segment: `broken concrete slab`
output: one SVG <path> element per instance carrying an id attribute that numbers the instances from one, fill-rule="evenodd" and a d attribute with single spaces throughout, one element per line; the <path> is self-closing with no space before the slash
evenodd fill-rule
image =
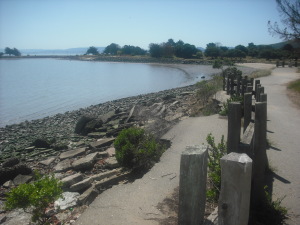
<path id="1" fill-rule="evenodd" d="M 63 184 L 63 187 L 61 188 L 65 189 L 76 183 L 77 183 L 83 180 L 83 175 L 80 173 L 76 173 L 72 175 L 66 177 L 61 180 Z"/>
<path id="2" fill-rule="evenodd" d="M 97 189 L 96 189 L 94 185 L 91 186 L 91 187 L 86 190 L 83 194 L 79 196 L 78 201 L 79 204 L 82 205 L 90 205 L 93 201 L 98 195 L 99 193 Z"/>
<path id="3" fill-rule="evenodd" d="M 115 148 L 113 147 L 108 148 L 105 152 L 108 154 L 109 157 L 115 156 Z"/>
<path id="4" fill-rule="evenodd" d="M 119 165 L 117 159 L 114 157 L 110 157 L 106 159 L 105 162 L 106 167 L 113 169 L 119 167 Z"/>
<path id="5" fill-rule="evenodd" d="M 60 162 L 54 167 L 55 173 L 60 172 L 64 172 L 69 170 L 72 169 L 71 161 L 69 159 L 65 159 L 67 160 L 64 160 Z"/>
<path id="6" fill-rule="evenodd" d="M 98 152 L 94 152 L 96 153 L 92 153 L 84 157 L 73 162 L 72 165 L 74 169 L 74 170 L 79 171 L 83 171 L 88 170 L 92 168 L 98 155 Z"/>
<path id="7" fill-rule="evenodd" d="M 60 154 L 59 158 L 62 160 L 69 158 L 80 156 L 85 154 L 86 150 L 85 148 L 79 148 L 77 149 L 76 149 L 64 152 Z"/>
<path id="8" fill-rule="evenodd" d="M 29 175 L 22 175 L 21 174 L 17 175 L 14 179 L 13 182 L 16 186 L 21 184 L 28 183 L 33 179 L 33 176 Z"/>
<path id="9" fill-rule="evenodd" d="M 46 165 L 44 166 L 48 166 L 53 162 L 54 162 L 56 158 L 55 157 L 51 157 L 47 159 L 39 162 L 39 164 Z"/>
<path id="10" fill-rule="evenodd" d="M 86 179 L 81 181 L 70 186 L 69 190 L 72 192 L 81 192 L 85 190 L 90 187 L 93 180 L 92 178 L 88 178 Z"/>
<path id="11" fill-rule="evenodd" d="M 77 205 L 78 197 L 79 199 L 80 194 L 76 192 L 65 192 L 62 194 L 62 198 L 60 198 L 54 202 L 54 205 L 55 209 L 59 209 L 64 210 L 73 207 Z"/>
<path id="12" fill-rule="evenodd" d="M 93 150 L 94 149 L 105 147 L 111 145 L 115 139 L 116 138 L 106 138 L 102 139 L 99 139 L 98 141 L 90 143 L 89 147 L 90 146 Z"/>
<path id="13" fill-rule="evenodd" d="M 116 175 L 121 172 L 121 168 L 117 169 L 116 169 L 108 171 L 98 174 L 95 175 L 91 177 L 94 180 L 99 181 L 103 179 L 111 177 L 115 175 Z"/>

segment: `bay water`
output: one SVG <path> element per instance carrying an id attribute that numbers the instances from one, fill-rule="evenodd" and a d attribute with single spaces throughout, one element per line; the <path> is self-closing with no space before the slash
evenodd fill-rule
<path id="1" fill-rule="evenodd" d="M 188 85 L 192 84 L 199 80 L 203 73 L 211 73 L 211 70 L 205 72 L 206 68 L 195 67 L 184 65 L 177 67 L 173 65 L 160 65 L 150 64 L 128 63 L 99 62 L 52 59 L 47 59 L 4 59 L 0 60 L 0 127 L 29 120 L 37 119 L 101 103 L 117 99 L 169 89 Z"/>

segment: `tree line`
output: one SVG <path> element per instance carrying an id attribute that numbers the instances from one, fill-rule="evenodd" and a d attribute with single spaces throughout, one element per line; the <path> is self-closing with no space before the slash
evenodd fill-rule
<path id="1" fill-rule="evenodd" d="M 21 54 L 19 50 L 15 48 L 12 48 L 6 47 L 3 54 L 3 52 L 0 52 L 0 56 L 4 56 L 2 55 L 6 54 L 10 56 L 12 55 L 17 56 L 21 56 Z"/>

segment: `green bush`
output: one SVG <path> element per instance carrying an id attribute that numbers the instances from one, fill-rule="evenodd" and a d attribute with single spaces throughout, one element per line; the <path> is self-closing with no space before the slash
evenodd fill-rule
<path id="1" fill-rule="evenodd" d="M 15 188 L 10 191 L 7 195 L 5 205 L 5 210 L 10 210 L 18 208 L 22 208 L 25 212 L 28 208 L 32 215 L 32 222 L 38 222 L 38 224 L 47 224 L 49 218 L 46 216 L 45 211 L 48 206 L 61 196 L 62 192 L 62 183 L 57 179 L 52 176 L 43 176 L 45 177 L 38 176 L 38 180 L 32 183 L 22 184 Z"/>
<path id="2" fill-rule="evenodd" d="M 209 201 L 217 202 L 219 197 L 221 186 L 221 170 L 220 159 L 227 153 L 227 149 L 226 144 L 224 140 L 224 136 L 222 136 L 221 141 L 220 143 L 216 145 L 215 142 L 214 138 L 211 133 L 207 136 L 206 140 L 209 145 L 208 164 L 208 176 L 209 180 L 208 181 L 210 185 L 210 188 L 208 189 L 206 194 Z"/>
<path id="3" fill-rule="evenodd" d="M 227 99 L 227 101 L 223 103 L 221 110 L 219 113 L 219 114 L 223 116 L 227 116 L 228 114 L 228 107 L 229 103 L 234 102 L 240 102 L 241 104 L 241 111 L 243 112 L 244 103 L 244 99 L 243 96 L 238 96 L 234 95 L 229 99 Z"/>
<path id="4" fill-rule="evenodd" d="M 132 168 L 143 167 L 147 168 L 152 165 L 153 162 L 158 161 L 163 152 L 163 148 L 155 139 L 155 138 L 150 135 L 145 133 L 144 129 L 132 127 L 124 130 L 120 132 L 114 143 L 116 151 L 116 159 L 120 165 L 128 168 Z"/>

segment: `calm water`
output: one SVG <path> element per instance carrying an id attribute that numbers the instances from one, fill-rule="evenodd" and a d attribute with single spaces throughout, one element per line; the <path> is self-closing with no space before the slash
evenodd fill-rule
<path id="1" fill-rule="evenodd" d="M 11 124 L 43 117 L 77 109 L 100 103 L 125 97 L 154 92 L 187 85 L 195 82 L 200 77 L 201 73 L 196 71 L 190 73 L 171 67 L 159 66 L 148 64 L 114 63 L 104 62 L 97 62 L 75 61 L 51 59 L 20 59 L 18 60 L 0 60 L 0 127 Z"/>

